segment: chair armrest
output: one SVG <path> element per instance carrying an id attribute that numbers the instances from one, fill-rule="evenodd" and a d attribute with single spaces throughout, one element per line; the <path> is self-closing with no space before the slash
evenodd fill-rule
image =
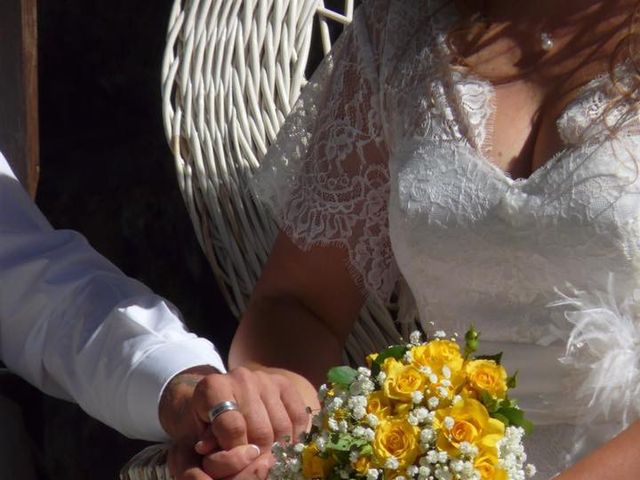
<path id="1" fill-rule="evenodd" d="M 146 448 L 134 456 L 120 471 L 120 480 L 172 480 L 173 478 L 170 474 L 167 463 L 168 444 L 156 444 Z"/>

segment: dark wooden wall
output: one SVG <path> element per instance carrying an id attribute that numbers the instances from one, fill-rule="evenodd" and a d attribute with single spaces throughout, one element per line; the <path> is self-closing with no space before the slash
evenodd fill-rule
<path id="1" fill-rule="evenodd" d="M 36 0 L 0 0 L 0 149 L 8 159 L 20 179 L 34 196 L 37 184 L 39 152 L 38 115 L 37 52 L 37 15 Z"/>

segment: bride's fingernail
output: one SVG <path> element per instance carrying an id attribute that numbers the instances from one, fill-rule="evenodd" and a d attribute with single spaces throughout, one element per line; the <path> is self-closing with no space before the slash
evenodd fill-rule
<path id="1" fill-rule="evenodd" d="M 201 440 L 195 444 L 194 448 L 196 451 L 196 452 L 200 453 L 204 446 L 204 442 Z"/>
<path id="2" fill-rule="evenodd" d="M 260 449 L 257 445 L 253 444 L 249 444 L 248 446 L 254 448 L 256 452 L 256 457 L 260 455 L 261 453 Z"/>

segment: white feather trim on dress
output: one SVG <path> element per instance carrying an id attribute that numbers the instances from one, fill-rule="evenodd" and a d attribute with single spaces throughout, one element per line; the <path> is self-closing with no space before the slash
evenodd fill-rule
<path id="1" fill-rule="evenodd" d="M 570 369 L 570 384 L 574 389 L 581 411 L 576 412 L 582 424 L 609 422 L 614 422 L 624 429 L 640 416 L 640 324 L 638 320 L 639 303 L 636 298 L 626 298 L 622 301 L 617 299 L 614 290 L 613 275 L 608 282 L 608 291 L 604 293 L 576 292 L 571 296 L 560 293 L 562 299 L 551 305 L 573 308 L 564 314 L 572 328 L 566 340 L 566 354 L 559 360 Z"/>

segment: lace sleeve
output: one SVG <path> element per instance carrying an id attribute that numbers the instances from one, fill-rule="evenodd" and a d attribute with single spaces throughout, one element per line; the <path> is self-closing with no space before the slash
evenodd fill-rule
<path id="1" fill-rule="evenodd" d="M 266 156 L 252 183 L 257 197 L 271 208 L 282 230 L 303 250 L 322 245 L 339 245 L 347 250 L 354 281 L 368 294 L 374 293 L 384 300 L 388 299 L 398 276 L 390 245 L 388 225 L 389 178 L 387 149 L 384 141 L 380 109 L 379 72 L 379 57 L 371 32 L 377 36 L 381 33 L 373 23 L 385 21 L 378 11 L 375 20 L 363 7 L 356 12 L 353 23 L 348 27 L 302 93 L 295 107 Z"/>

